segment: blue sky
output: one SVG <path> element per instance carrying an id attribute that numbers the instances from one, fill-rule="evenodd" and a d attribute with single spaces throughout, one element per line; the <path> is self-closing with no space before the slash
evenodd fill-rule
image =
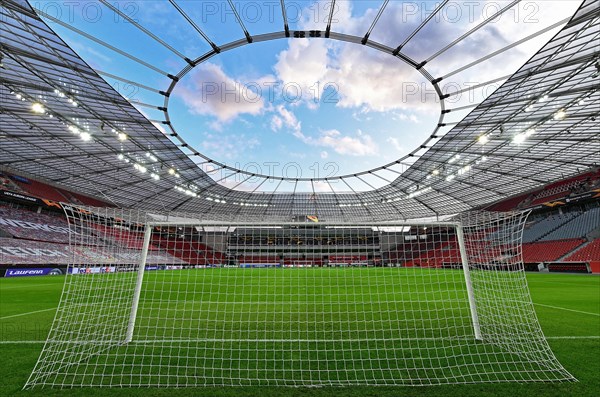
<path id="1" fill-rule="evenodd" d="M 262 43 L 255 43 L 222 53 L 195 68 L 178 83 L 169 102 L 169 113 L 175 128 L 190 145 L 209 157 L 237 168 L 278 176 L 322 177 L 349 174 L 392 162 L 418 147 L 431 133 L 439 118 L 440 109 L 429 84 L 418 72 L 395 58 L 364 46 L 328 40 L 284 39 Z M 427 64 L 427 69 L 434 76 L 442 76 L 571 15 L 581 1 L 525 1 Z M 161 45 L 101 3 L 32 1 L 32 5 L 168 73 L 177 74 L 187 65 L 177 54 Z M 426 59 L 510 1 L 451 1 L 437 19 L 430 22 L 402 51 L 417 61 Z M 195 59 L 210 50 L 210 46 L 176 11 L 167 1 L 116 1 L 110 2 L 188 58 Z M 50 21 L 50 26 L 94 68 L 162 90 L 168 87 L 171 79 Z M 557 32 L 558 28 L 487 61 L 450 77 L 442 84 L 448 93 L 513 73 Z M 370 39 L 395 48 L 435 8 L 437 1 L 390 1 Z M 226 1 L 180 1 L 179 4 L 218 46 L 245 37 Z M 363 36 L 373 21 L 382 1 L 337 1 L 332 31 Z M 283 30 L 277 1 L 236 1 L 236 7 L 251 35 Z M 325 29 L 330 7 L 329 1 L 287 1 L 291 30 Z M 162 106 L 163 97 L 155 93 L 106 78 L 122 95 L 139 102 Z M 451 99 L 450 108 L 479 103 L 498 86 L 500 82 Z M 150 120 L 163 120 L 162 112 L 137 106 Z M 448 121 L 459 121 L 467 111 L 453 113 Z M 226 179 L 221 183 L 230 186 L 236 181 Z M 222 179 L 222 173 L 215 173 L 214 179 Z"/>

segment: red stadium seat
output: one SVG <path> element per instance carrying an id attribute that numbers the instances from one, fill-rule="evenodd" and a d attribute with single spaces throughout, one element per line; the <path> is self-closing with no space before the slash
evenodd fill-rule
<path id="1" fill-rule="evenodd" d="M 565 261 L 576 261 L 593 262 L 600 261 L 600 239 L 596 239 L 576 251 L 572 254 L 565 258 Z"/>
<path id="2" fill-rule="evenodd" d="M 556 261 L 558 260 L 582 244 L 586 240 L 580 239 L 570 239 L 572 240 L 550 241 L 539 242 L 523 244 L 523 259 L 525 263 L 535 263 Z"/>

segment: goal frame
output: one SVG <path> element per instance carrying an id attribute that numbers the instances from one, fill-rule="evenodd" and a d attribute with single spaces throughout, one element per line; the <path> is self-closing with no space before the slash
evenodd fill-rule
<path id="1" fill-rule="evenodd" d="M 159 213 L 140 210 L 63 205 L 70 227 L 71 247 L 122 254 L 118 237 L 104 231 L 108 224 L 120 231 L 127 224 L 136 234 L 136 260 L 125 259 L 114 266 L 121 277 L 93 274 L 79 276 L 87 263 L 74 257 L 67 273 L 59 307 L 47 340 L 25 388 L 98 386 L 107 387 L 162 386 L 161 376 L 173 377 L 170 386 L 197 386 L 272 385 L 278 386 L 367 385 L 413 386 L 512 381 L 575 381 L 552 354 L 537 320 L 524 275 L 522 259 L 522 231 L 529 212 L 494 213 L 478 211 L 460 214 L 446 221 L 420 219 L 407 221 L 349 220 L 307 221 L 236 219 L 205 219 L 200 214 Z M 178 358 L 175 348 L 192 361 L 182 369 L 178 366 L 168 375 L 157 373 L 153 363 Z M 206 256 L 199 250 L 192 262 L 192 246 L 168 245 L 188 239 L 202 251 L 216 242 L 227 256 Z M 281 288 L 300 287 L 288 297 L 282 292 L 261 292 L 272 281 Z M 179 302 L 197 302 L 175 315 L 160 309 Z M 364 267 L 364 270 L 294 270 L 285 268 L 322 267 Z M 171 255 L 159 274 L 154 272 L 158 251 Z M 258 313 L 277 327 L 263 336 Z M 99 243 L 85 236 L 98 230 L 112 242 Z M 377 377 L 369 365 L 379 362 L 389 374 Z M 223 310 L 217 316 L 219 304 L 238 304 L 256 304 Z M 264 236 L 287 237 L 269 248 Z M 302 357 L 292 365 L 282 357 L 294 353 Z M 255 276 L 260 289 L 230 289 L 251 285 Z M 270 361 L 260 361 L 244 354 L 252 351 Z M 308 239 L 305 246 L 295 248 L 298 236 Z M 360 242 L 371 233 L 378 236 L 376 242 Z M 319 302 L 321 309 L 306 305 L 318 296 Z M 277 267 L 269 270 L 241 270 L 246 267 Z M 310 279 L 325 276 L 313 290 Z M 299 315 L 300 324 L 281 314 Z M 129 367 L 129 359 L 142 360 L 139 366 Z M 213 300 L 193 300 L 216 292 Z M 168 323 L 176 319 L 186 326 L 179 328 Z M 357 252 L 368 252 L 368 258 L 350 256 Z M 104 295 L 103 285 L 119 295 Z M 252 256 L 276 263 L 252 262 Z M 226 367 L 239 375 L 217 371 Z M 171 250 L 180 250 L 183 254 L 176 258 Z M 90 298 L 100 306 L 85 305 Z M 270 302 L 286 305 L 277 310 Z M 521 375 L 516 368 L 524 368 L 528 375 Z M 224 321 L 215 329 L 211 321 Z M 344 286 L 358 286 L 358 293 Z M 254 370 L 257 377 L 243 377 Z M 316 357 L 326 357 L 322 366 Z M 189 269 L 185 274 L 172 270 Z M 307 242 L 317 235 L 317 243 Z M 385 266 L 388 270 L 366 267 Z M 182 339 L 184 332 L 193 338 Z"/>

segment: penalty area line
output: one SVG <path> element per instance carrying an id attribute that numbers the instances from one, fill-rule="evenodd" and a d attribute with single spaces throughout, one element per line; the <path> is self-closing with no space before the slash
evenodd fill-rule
<path id="1" fill-rule="evenodd" d="M 30 312 L 17 314 L 8 316 L 0 317 L 0 320 L 8 319 L 23 316 L 25 316 L 38 313 L 54 310 L 58 309 L 55 306 L 54 308 L 44 309 Z"/>
<path id="2" fill-rule="evenodd" d="M 568 311 L 582 314 L 591 315 L 600 317 L 600 315 L 599 313 L 595 313 L 582 311 L 571 309 L 555 306 L 537 303 L 534 302 L 533 304 L 539 306 Z"/>

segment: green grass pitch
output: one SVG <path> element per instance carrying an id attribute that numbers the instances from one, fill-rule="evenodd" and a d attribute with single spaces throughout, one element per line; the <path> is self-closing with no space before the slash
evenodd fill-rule
<path id="1" fill-rule="evenodd" d="M 578 383 L 480 384 L 424 387 L 330 387 L 308 388 L 246 387 L 219 387 L 168 389 L 143 388 L 105 389 L 39 389 L 20 391 L 36 361 L 52 321 L 64 281 L 63 277 L 52 277 L 0 279 L 0 366 L 2 370 L 0 386 L 0 396 L 214 396 L 378 396 L 499 396 L 510 395 L 561 396 L 600 396 L 600 277 L 579 275 L 528 274 L 527 278 L 539 320 L 553 350 L 562 364 L 578 379 Z M 253 270 L 242 270 L 247 274 Z"/>

